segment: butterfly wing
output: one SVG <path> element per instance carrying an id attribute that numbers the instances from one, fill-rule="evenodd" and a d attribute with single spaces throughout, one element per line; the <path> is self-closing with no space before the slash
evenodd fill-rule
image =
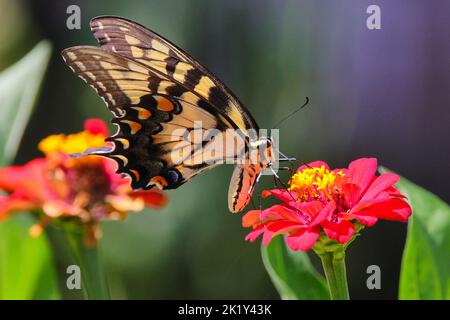
<path id="1" fill-rule="evenodd" d="M 206 68 L 199 63 L 192 57 L 163 37 L 139 24 L 124 18 L 109 16 L 102 16 L 92 19 L 90 24 L 92 32 L 102 48 L 107 51 L 113 52 L 138 62 L 183 85 L 185 89 L 195 93 L 204 98 L 230 121 L 234 127 L 245 132 L 249 129 L 257 129 L 257 124 L 249 112 L 238 100 L 233 93 Z"/>
<path id="2" fill-rule="evenodd" d="M 224 155 L 216 160 L 211 161 L 210 155 L 204 155 L 205 143 L 197 144 L 187 135 L 174 133 L 192 130 L 194 121 L 201 121 L 203 129 L 216 129 L 222 132 L 229 128 L 240 129 L 245 135 L 249 129 L 257 129 L 257 123 L 230 90 L 194 59 L 164 38 L 140 25 L 126 19 L 115 17 L 98 17 L 91 20 L 91 29 L 102 48 L 83 46 L 68 48 L 62 54 L 65 61 L 74 72 L 92 87 L 102 98 L 115 116 L 113 122 L 119 126 L 118 132 L 108 139 L 115 146 L 109 149 L 91 150 L 87 153 L 101 154 L 116 160 L 119 166 L 118 172 L 130 175 L 133 189 L 148 189 L 155 186 L 165 189 L 176 188 L 194 176 L 218 164 L 223 163 L 223 159 L 234 154 Z M 234 212 L 242 210 L 250 199 L 249 193 L 255 180 L 257 167 L 237 167 L 230 186 L 230 208 Z"/>
<path id="3" fill-rule="evenodd" d="M 250 200 L 253 192 L 254 186 L 256 182 L 257 177 L 261 170 L 261 167 L 257 165 L 237 165 L 234 170 L 230 183 L 228 194 L 228 202 L 229 210 L 234 213 L 242 211 L 246 207 Z"/>
<path id="4" fill-rule="evenodd" d="M 63 58 L 72 70 L 98 93 L 116 116 L 112 121 L 119 126 L 118 132 L 107 140 L 113 142 L 114 147 L 109 150 L 101 149 L 88 152 L 104 155 L 117 161 L 119 166 L 118 172 L 130 175 L 133 189 L 148 189 L 156 185 L 163 189 L 171 189 L 177 187 L 204 170 L 219 164 L 221 159 L 205 162 L 203 158 L 203 143 L 194 141 L 187 133 L 194 128 L 194 121 L 200 121 L 204 129 L 216 129 L 220 131 L 233 127 L 228 120 L 219 113 L 205 100 L 164 76 L 134 61 L 95 47 L 82 46 L 69 48 L 63 51 Z"/>

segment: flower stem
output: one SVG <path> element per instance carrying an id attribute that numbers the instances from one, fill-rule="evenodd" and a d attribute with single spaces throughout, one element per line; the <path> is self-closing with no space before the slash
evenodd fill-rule
<path id="1" fill-rule="evenodd" d="M 325 275 L 328 283 L 330 294 L 332 300 L 350 300 L 349 296 L 346 273 L 345 260 L 345 252 L 338 252 L 333 253 L 329 252 L 321 254 L 319 256 L 321 260 Z"/>
<path id="2" fill-rule="evenodd" d="M 84 242 L 84 234 L 73 232 L 67 232 L 68 241 L 73 255 L 81 270 L 81 277 L 83 286 L 87 299 L 92 300 L 106 300 L 110 298 L 105 274 L 101 264 L 100 253 L 97 245 L 88 248 Z"/>
<path id="3" fill-rule="evenodd" d="M 109 292 L 106 281 L 106 277 L 103 270 L 100 259 L 99 250 L 97 246 L 91 247 L 87 247 L 84 241 L 84 232 L 78 228 L 63 226 L 50 226 L 46 229 L 49 237 L 56 260 L 56 266 L 58 271 L 59 289 L 63 299 L 79 299 L 84 296 L 80 295 L 81 290 L 70 290 L 67 285 L 67 280 L 70 275 L 67 271 L 68 266 L 74 264 L 80 267 L 81 273 L 81 288 L 86 299 L 103 300 L 109 299 Z"/>

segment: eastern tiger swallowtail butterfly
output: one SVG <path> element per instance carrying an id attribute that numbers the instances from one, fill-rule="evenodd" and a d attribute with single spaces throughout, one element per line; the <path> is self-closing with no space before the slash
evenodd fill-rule
<path id="1" fill-rule="evenodd" d="M 231 212 L 238 212 L 244 209 L 251 199 L 254 186 L 263 170 L 272 166 L 274 155 L 271 138 L 250 135 L 250 131 L 258 132 L 258 125 L 249 112 L 228 88 L 209 71 L 188 54 L 159 35 L 137 23 L 123 18 L 107 16 L 93 18 L 90 23 L 91 29 L 101 48 L 90 46 L 76 46 L 63 50 L 62 55 L 65 62 L 76 74 L 92 87 L 103 100 L 115 117 L 112 122 L 118 125 L 118 132 L 106 140 L 112 142 L 111 146 L 93 150 L 88 150 L 82 155 L 93 154 L 105 156 L 115 160 L 118 164 L 117 172 L 130 176 L 132 189 L 149 189 L 155 186 L 161 189 L 175 189 L 203 171 L 222 163 L 231 156 L 235 159 L 239 151 L 245 160 L 249 159 L 250 146 L 263 146 L 264 153 L 257 149 L 256 154 L 257 162 L 245 161 L 235 162 L 235 168 L 231 179 L 228 196 L 229 208 Z M 205 148 L 211 140 L 194 143 L 192 139 L 184 134 L 176 134 L 176 129 L 192 130 L 196 121 L 201 121 L 202 129 L 215 129 L 222 133 L 231 128 L 241 133 L 244 142 L 241 149 L 211 160 L 211 155 L 205 155 Z M 186 149 L 189 156 L 176 161 L 172 160 Z"/>

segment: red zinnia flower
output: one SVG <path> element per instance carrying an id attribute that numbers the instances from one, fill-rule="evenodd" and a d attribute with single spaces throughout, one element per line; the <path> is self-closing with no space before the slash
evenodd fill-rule
<path id="1" fill-rule="evenodd" d="M 55 218 L 72 218 L 86 225 L 86 239 L 88 243 L 94 243 L 100 236 L 98 224 L 101 219 L 124 219 L 129 211 L 141 211 L 145 206 L 160 207 L 166 203 L 166 198 L 164 194 L 158 191 L 133 192 L 128 181 L 115 173 L 116 165 L 114 161 L 98 156 L 90 156 L 78 158 L 71 158 L 69 154 L 82 152 L 89 148 L 97 148 L 105 145 L 104 139 L 109 135 L 106 125 L 102 120 L 92 119 L 85 122 L 85 130 L 79 133 L 67 135 L 62 134 L 49 136 L 40 142 L 39 148 L 47 157 L 35 159 L 22 166 L 13 166 L 0 169 L 0 189 L 11 193 L 7 196 L 0 196 L 0 219 L 5 218 L 13 213 L 28 210 L 38 210 L 43 213 L 41 223 L 33 227 L 29 232 L 34 235 L 38 235 L 43 227 Z"/>
<path id="2" fill-rule="evenodd" d="M 268 244 L 273 237 L 280 234 L 287 234 L 286 243 L 293 250 L 308 250 L 312 248 L 321 234 L 342 244 L 347 242 L 354 236 L 356 223 L 371 227 L 380 219 L 406 221 L 412 212 L 410 207 L 405 198 L 393 185 L 400 179 L 397 175 L 389 173 L 376 176 L 377 160 L 372 158 L 362 158 L 352 162 L 347 169 L 340 169 L 330 170 L 326 163 L 318 161 L 300 167 L 290 180 L 288 190 L 278 189 L 263 191 L 263 197 L 273 195 L 283 202 L 264 210 L 252 210 L 243 216 L 243 227 L 253 226 L 253 230 L 247 235 L 246 240 L 254 241 L 259 235 L 263 234 L 263 243 Z"/>

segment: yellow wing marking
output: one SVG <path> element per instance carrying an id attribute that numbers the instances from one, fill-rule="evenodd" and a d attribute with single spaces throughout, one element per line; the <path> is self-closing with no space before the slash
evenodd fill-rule
<path id="1" fill-rule="evenodd" d="M 125 39 L 128 44 L 133 45 L 137 45 L 141 43 L 142 42 L 138 39 L 134 37 L 129 35 L 125 35 Z"/>
<path id="2" fill-rule="evenodd" d="M 215 85 L 211 79 L 207 76 L 202 76 L 198 84 L 194 87 L 194 91 L 198 93 L 200 95 L 205 98 L 208 98 L 209 96 L 209 92 L 212 87 L 215 87 Z"/>

